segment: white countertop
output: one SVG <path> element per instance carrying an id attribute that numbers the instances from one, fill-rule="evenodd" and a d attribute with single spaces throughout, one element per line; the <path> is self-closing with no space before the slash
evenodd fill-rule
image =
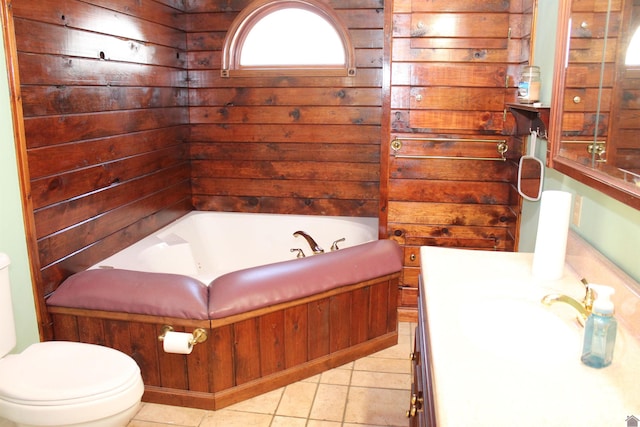
<path id="1" fill-rule="evenodd" d="M 627 417 L 633 415 L 640 418 L 640 342 L 619 322 L 612 366 L 601 369 L 590 368 L 580 362 L 583 330 L 575 320 L 577 312 L 568 305 L 560 303 L 548 307 L 539 303 L 542 296 L 556 291 L 581 300 L 584 295 L 584 288 L 575 272 L 568 266 L 561 281 L 540 281 L 531 276 L 532 253 L 494 252 L 432 247 L 422 247 L 422 298 L 427 312 L 433 367 L 437 426 L 563 426 L 625 426 Z"/>

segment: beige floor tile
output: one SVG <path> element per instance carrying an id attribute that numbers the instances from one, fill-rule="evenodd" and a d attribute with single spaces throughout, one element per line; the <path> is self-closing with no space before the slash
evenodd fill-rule
<path id="1" fill-rule="evenodd" d="M 275 416 L 270 427 L 306 427 L 307 418 L 297 418 L 291 417 Z"/>
<path id="2" fill-rule="evenodd" d="M 382 427 L 370 424 L 364 424 L 356 423 L 358 424 L 352 423 L 343 423 L 341 427 Z M 408 422 L 407 420 L 407 424 L 408 426 Z"/>
<path id="3" fill-rule="evenodd" d="M 209 412 L 200 425 L 200 427 L 269 427 L 271 423 L 273 416 L 268 414 L 264 414 L 258 413 L 237 411 L 226 409 L 221 409 L 223 410 Z"/>
<path id="4" fill-rule="evenodd" d="M 321 374 L 320 383 L 325 384 L 348 385 L 350 384 L 352 370 L 350 369 L 337 368 L 325 372 Z"/>
<path id="5" fill-rule="evenodd" d="M 416 324 L 407 322 L 400 322 L 398 325 L 398 334 L 401 335 L 411 335 L 413 332 L 414 327 L 415 329 Z"/>
<path id="6" fill-rule="evenodd" d="M 197 427 L 207 413 L 205 410 L 190 408 L 149 403 L 144 403 L 134 418 L 137 421 L 169 424 L 181 426 Z"/>
<path id="7" fill-rule="evenodd" d="M 354 367 L 354 372 L 361 371 L 397 373 L 411 373 L 411 363 L 408 357 L 404 360 L 400 359 L 391 359 L 375 357 L 366 357 L 357 361 Z"/>
<path id="8" fill-rule="evenodd" d="M 184 427 L 174 424 L 169 424 L 156 422 L 142 421 L 137 420 L 133 419 L 128 425 L 127 423 L 127 427 L 165 427 L 169 426 L 176 427 Z"/>
<path id="9" fill-rule="evenodd" d="M 413 347 L 413 340 L 407 335 L 402 335 L 398 337 L 398 344 L 394 346 L 380 351 L 368 357 L 394 358 L 399 359 L 408 360 Z"/>
<path id="10" fill-rule="evenodd" d="M 307 424 L 307 427 L 341 427 L 343 423 L 339 422 L 320 420 L 309 420 Z M 360 426 L 358 427 L 362 427 L 364 426 Z"/>
<path id="11" fill-rule="evenodd" d="M 348 386 L 325 384 L 320 384 L 314 402 L 311 412 L 310 418 L 316 420 L 338 421 L 342 421 L 347 397 L 348 390 Z"/>
<path id="12" fill-rule="evenodd" d="M 349 394 L 344 421 L 350 423 L 379 425 L 380 426 L 406 427 L 408 423 L 405 415 L 409 400 L 409 390 L 400 390 L 372 388 L 350 387 Z"/>
<path id="13" fill-rule="evenodd" d="M 276 414 L 280 416 L 299 417 L 307 418 L 309 416 L 316 392 L 318 384 L 314 383 L 301 382 L 297 382 L 286 387 L 276 411 Z"/>
<path id="14" fill-rule="evenodd" d="M 267 414 L 274 414 L 277 408 L 285 388 L 281 388 L 273 391 L 268 392 L 242 402 L 237 403 L 228 407 L 228 409 L 239 411 Z"/>
<path id="15" fill-rule="evenodd" d="M 309 382 L 318 383 L 320 379 L 321 375 L 322 374 L 320 374 L 307 378 L 306 378 L 300 381 L 305 382 Z"/>
<path id="16" fill-rule="evenodd" d="M 354 362 L 349 362 L 349 363 L 342 365 L 336 368 L 337 369 L 353 369 L 353 366 Z"/>
<path id="17" fill-rule="evenodd" d="M 411 380 L 411 374 L 405 373 L 370 372 L 362 371 L 354 371 L 351 384 L 352 386 L 361 387 L 381 387 L 389 389 L 395 389 L 406 390 L 410 388 Z"/>

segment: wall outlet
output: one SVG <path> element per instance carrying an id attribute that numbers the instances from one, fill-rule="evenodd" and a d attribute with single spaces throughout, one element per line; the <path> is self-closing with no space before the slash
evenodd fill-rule
<path id="1" fill-rule="evenodd" d="M 577 227 L 580 227 L 582 208 L 582 196 L 576 194 L 574 200 L 572 216 L 572 224 Z"/>

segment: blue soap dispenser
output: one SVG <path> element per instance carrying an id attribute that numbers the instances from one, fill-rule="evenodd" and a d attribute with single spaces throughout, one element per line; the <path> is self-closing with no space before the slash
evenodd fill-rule
<path id="1" fill-rule="evenodd" d="M 615 292 L 612 288 L 607 286 L 590 284 L 589 287 L 595 291 L 596 297 L 592 309 L 592 313 L 586 321 L 583 348 L 581 360 L 586 365 L 596 368 L 602 368 L 610 365 L 612 361 L 617 329 L 617 322 L 613 315 L 614 311 L 614 306 L 610 296 Z"/>

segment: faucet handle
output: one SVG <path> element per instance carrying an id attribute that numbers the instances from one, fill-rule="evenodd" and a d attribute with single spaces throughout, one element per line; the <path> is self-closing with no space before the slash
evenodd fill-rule
<path id="1" fill-rule="evenodd" d="M 593 304 L 595 300 L 594 292 L 588 281 L 587 282 L 586 278 L 582 278 L 581 281 L 584 284 L 586 288 L 585 295 L 583 300 L 583 304 L 589 315 L 592 311 Z"/>
<path id="2" fill-rule="evenodd" d="M 332 251 L 334 251 L 339 250 L 338 243 L 343 242 L 347 239 L 345 238 L 344 237 L 334 241 L 330 249 Z"/>
<path id="3" fill-rule="evenodd" d="M 593 289 L 589 286 L 586 291 L 585 297 L 583 301 L 585 307 L 590 314 L 592 312 L 593 304 L 595 300 L 594 293 Z"/>
<path id="4" fill-rule="evenodd" d="M 291 247 L 290 252 L 297 252 L 296 257 L 297 258 L 305 258 L 305 255 L 302 249 L 300 248 L 292 248 Z"/>

